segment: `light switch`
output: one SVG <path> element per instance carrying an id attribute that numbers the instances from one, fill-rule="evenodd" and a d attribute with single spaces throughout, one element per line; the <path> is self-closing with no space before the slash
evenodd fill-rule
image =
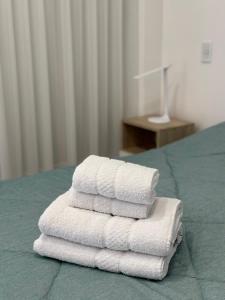
<path id="1" fill-rule="evenodd" d="M 211 40 L 206 40 L 202 42 L 201 53 L 201 62 L 204 63 L 211 63 L 212 61 L 212 54 L 213 44 Z"/>

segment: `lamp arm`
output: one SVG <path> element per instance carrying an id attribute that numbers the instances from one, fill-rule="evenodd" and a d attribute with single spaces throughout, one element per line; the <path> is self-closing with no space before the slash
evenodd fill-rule
<path id="1" fill-rule="evenodd" d="M 168 65 L 159 67 L 149 71 L 139 74 L 133 77 L 135 79 L 141 79 L 148 76 L 161 71 L 168 70 L 170 68 L 171 64 Z"/>

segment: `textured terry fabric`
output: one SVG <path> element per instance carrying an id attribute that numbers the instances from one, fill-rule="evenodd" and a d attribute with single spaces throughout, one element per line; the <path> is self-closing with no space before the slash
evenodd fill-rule
<path id="1" fill-rule="evenodd" d="M 141 277 L 149 279 L 161 280 L 166 276 L 170 260 L 176 250 L 177 246 L 181 240 L 181 236 L 178 238 L 176 243 L 167 257 L 153 256 L 129 251 L 125 252 L 97 248 L 74 243 L 61 239 L 49 236 L 42 235 L 34 242 L 34 250 L 42 256 L 46 256 L 81 265 L 117 273 L 122 273 L 127 275 Z"/>
<path id="2" fill-rule="evenodd" d="M 73 186 L 77 191 L 92 194 L 99 194 L 105 197 L 111 198 L 115 198 L 119 200 L 124 201 L 141 204 L 147 204 L 151 203 L 151 199 L 154 195 L 155 188 L 158 182 L 159 174 L 158 169 L 150 168 L 130 163 L 125 163 L 124 161 L 106 158 L 93 155 L 90 155 L 76 168 L 73 177 Z"/>
<path id="3" fill-rule="evenodd" d="M 60 169 L 14 180 L 0 183 L 0 299 L 7 300 L 37 300 L 41 299 L 60 300 L 150 300 L 172 300 L 224 300 L 225 290 L 225 145 L 225 122 L 165 147 L 126 158 L 127 161 L 159 169 L 160 173 L 160 179 L 156 189 L 158 196 L 181 198 L 184 206 L 184 238 L 171 261 L 168 274 L 162 281 L 158 282 L 93 269 L 42 257 L 34 253 L 32 248 L 33 242 L 40 234 L 37 225 L 38 219 L 47 206 L 59 195 L 69 189 L 74 167 Z"/>
<path id="4" fill-rule="evenodd" d="M 64 239 L 73 242 L 95 247 L 106 248 L 114 250 L 128 251 L 129 250 L 142 253 L 160 256 L 166 256 L 170 254 L 179 231 L 181 227 L 182 205 L 181 201 L 173 198 L 156 198 L 150 217 L 146 219 L 139 220 L 115 216 L 72 207 L 69 206 L 70 200 L 70 190 L 64 194 L 58 197 L 44 212 L 41 216 L 38 224 L 42 233 Z"/>
<path id="5" fill-rule="evenodd" d="M 89 210 L 103 213 L 110 214 L 117 216 L 127 217 L 140 219 L 147 218 L 154 203 L 155 197 L 153 197 L 148 205 L 144 204 L 139 204 L 128 202 L 118 200 L 114 198 L 108 198 L 98 195 L 82 193 L 78 192 L 73 188 L 71 188 L 70 193 L 71 194 L 70 201 L 70 206 Z"/>

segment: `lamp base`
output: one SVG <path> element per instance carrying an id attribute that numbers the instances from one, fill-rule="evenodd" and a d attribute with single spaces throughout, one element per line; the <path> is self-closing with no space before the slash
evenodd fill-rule
<path id="1" fill-rule="evenodd" d="M 171 122 L 170 121 L 170 119 L 168 115 L 162 115 L 164 116 L 160 116 L 150 117 L 148 118 L 148 122 L 160 124 L 167 123 Z"/>

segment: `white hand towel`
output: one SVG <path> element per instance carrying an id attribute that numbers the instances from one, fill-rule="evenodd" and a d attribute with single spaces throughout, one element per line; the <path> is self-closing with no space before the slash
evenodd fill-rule
<path id="1" fill-rule="evenodd" d="M 40 218 L 39 223 L 39 227 L 42 233 L 61 238 L 77 243 L 102 248 L 108 248 L 114 250 L 118 250 L 125 251 L 129 250 L 142 253 L 161 256 L 165 256 L 169 255 L 178 235 L 181 225 L 182 206 L 180 200 L 169 198 L 156 198 L 150 217 L 146 219 L 138 220 L 130 218 L 119 217 L 81 209 L 69 206 L 70 200 L 70 192 L 67 192 L 56 199 L 45 211 Z"/>
<path id="2" fill-rule="evenodd" d="M 99 194 L 105 197 L 112 198 L 117 198 L 118 200 L 142 204 L 149 204 L 149 203 L 154 195 L 154 190 L 159 178 L 159 173 L 157 169 L 150 168 L 113 159 L 91 155 L 90 155 L 76 168 L 73 177 L 73 185 L 77 191 L 92 194 Z"/>
<path id="3" fill-rule="evenodd" d="M 107 198 L 99 195 L 89 194 L 77 192 L 72 186 L 71 193 L 70 206 L 85 209 L 114 215 L 119 216 L 134 218 L 141 219 L 148 217 L 155 198 L 152 198 L 148 205 L 132 203 L 118 200 L 114 198 L 114 199 Z"/>
<path id="4" fill-rule="evenodd" d="M 86 246 L 74 243 L 61 239 L 49 236 L 42 235 L 34 242 L 34 251 L 43 256 L 50 257 L 84 266 L 101 269 L 107 271 L 119 273 L 120 272 L 127 275 L 141 277 L 149 279 L 160 280 L 166 276 L 168 269 L 169 263 L 181 239 L 178 240 L 167 257 L 162 257 L 136 253 L 130 251 L 124 252 Z"/>

